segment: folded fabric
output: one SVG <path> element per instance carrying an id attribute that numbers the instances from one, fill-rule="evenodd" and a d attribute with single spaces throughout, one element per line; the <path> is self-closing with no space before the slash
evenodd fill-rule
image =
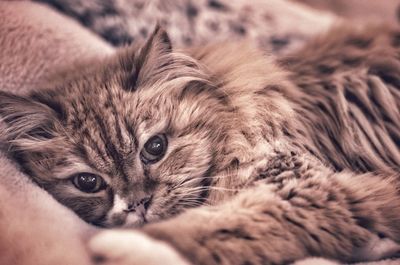
<path id="1" fill-rule="evenodd" d="M 125 44 L 145 39 L 151 32 L 157 22 L 164 26 L 168 32 L 174 45 L 180 47 L 194 46 L 216 41 L 249 40 L 258 45 L 268 52 L 275 54 L 286 53 L 302 45 L 311 37 L 328 29 L 337 19 L 333 14 L 320 12 L 289 0 L 255 0 L 251 1 L 243 0 L 153 0 L 149 1 L 139 0 L 74 1 L 68 0 L 35 0 L 47 3 L 63 13 L 73 17 L 86 27 L 96 33 L 115 46 L 121 46 Z"/>

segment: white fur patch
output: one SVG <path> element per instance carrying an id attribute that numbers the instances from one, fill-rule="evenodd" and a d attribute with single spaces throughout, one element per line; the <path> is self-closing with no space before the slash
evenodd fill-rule
<path id="1" fill-rule="evenodd" d="M 89 246 L 92 256 L 99 257 L 106 260 L 104 264 L 133 265 L 191 265 L 186 261 L 170 246 L 163 242 L 155 240 L 144 234 L 136 231 L 128 230 L 107 230 L 96 235 L 89 241 Z"/>
<path id="2" fill-rule="evenodd" d="M 128 207 L 127 203 L 117 194 L 116 193 L 114 197 L 113 208 L 109 211 L 108 216 L 110 217 L 114 214 L 119 213 L 123 212 L 122 211 L 127 209 Z"/>
<path id="3" fill-rule="evenodd" d="M 141 218 L 135 213 L 129 213 L 126 218 L 125 223 L 123 226 L 125 228 L 129 228 L 136 227 L 141 224 L 143 223 L 142 218 Z"/>

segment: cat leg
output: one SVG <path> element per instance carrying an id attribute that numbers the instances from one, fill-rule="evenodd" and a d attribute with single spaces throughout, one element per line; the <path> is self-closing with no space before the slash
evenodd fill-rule
<path id="1" fill-rule="evenodd" d="M 202 207 L 190 210 L 172 219 L 146 226 L 140 230 L 151 237 L 166 242 L 175 249 L 184 257 L 195 264 L 287 264 L 310 256 L 327 258 L 344 261 L 354 261 L 358 259 L 368 260 L 368 257 L 356 257 L 360 250 L 367 246 L 376 236 L 389 238 L 394 241 L 400 241 L 400 200 L 399 189 L 394 178 L 384 178 L 370 174 L 356 175 L 349 173 L 329 173 L 323 176 L 319 172 L 305 178 L 290 178 L 278 183 L 259 183 L 253 187 L 243 191 L 229 201 L 217 206 Z M 130 252 L 124 252 L 134 260 L 138 253 L 137 244 L 132 244 Z M 158 252 L 154 249 L 146 255 L 155 256 Z M 110 245 L 109 248 L 116 248 L 119 242 L 115 241 L 116 245 Z M 371 255 L 374 259 L 379 257 Z"/>
<path id="2" fill-rule="evenodd" d="M 90 241 L 89 244 L 95 263 L 99 263 L 105 265 L 144 265 L 142 264 L 151 265 L 189 265 L 189 263 L 176 251 L 170 246 L 164 242 L 152 238 L 143 233 L 131 230 L 132 231 L 122 230 L 111 230 L 109 231 L 101 232 Z"/>

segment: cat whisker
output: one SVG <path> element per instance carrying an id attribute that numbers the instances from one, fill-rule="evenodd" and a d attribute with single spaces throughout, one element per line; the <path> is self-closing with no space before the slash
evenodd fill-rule
<path id="1" fill-rule="evenodd" d="M 198 177 L 184 180 L 180 182 L 173 186 L 173 188 L 178 188 L 186 186 L 184 185 L 189 185 L 195 182 L 200 182 L 205 179 L 213 179 L 217 180 L 222 179 L 227 177 L 229 176 L 216 176 L 212 177 Z"/>
<path id="2" fill-rule="evenodd" d="M 201 191 L 208 190 L 225 191 L 231 191 L 236 192 L 241 190 L 239 189 L 234 189 L 221 187 L 209 186 L 200 186 L 198 187 L 190 187 L 186 188 L 185 192 L 192 191 Z"/>
<path id="3" fill-rule="evenodd" d="M 225 175 L 219 175 L 215 176 L 201 177 L 196 177 L 184 179 L 179 183 L 184 183 L 190 181 L 198 180 L 209 179 L 219 179 L 229 177 Z M 174 176 L 172 173 L 170 176 Z"/>
<path id="4" fill-rule="evenodd" d="M 208 190 L 223 191 L 227 191 L 236 192 L 241 190 L 239 189 L 233 189 L 221 187 L 207 186 L 201 186 L 203 187 L 187 188 L 189 189 L 185 192 L 190 191 L 204 191 Z"/>
<path id="5" fill-rule="evenodd" d="M 228 188 L 220 187 L 209 186 L 208 188 L 209 190 L 224 191 L 230 191 L 237 192 L 241 190 L 242 189 L 232 189 Z"/>
<path id="6" fill-rule="evenodd" d="M 179 206 L 190 207 L 207 206 L 211 206 L 211 205 L 205 202 L 201 202 L 197 200 L 188 200 L 184 199 L 186 200 L 180 201 L 175 205 Z"/>

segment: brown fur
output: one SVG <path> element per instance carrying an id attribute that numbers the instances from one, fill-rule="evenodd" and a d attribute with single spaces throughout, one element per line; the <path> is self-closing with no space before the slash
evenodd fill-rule
<path id="1" fill-rule="evenodd" d="M 277 66 L 260 52 L 247 46 L 232 45 L 205 47 L 189 52 L 190 56 L 172 50 L 165 32 L 158 28 L 145 45 L 138 50 L 131 48 L 121 51 L 117 57 L 81 69 L 79 74 L 50 90 L 34 93 L 27 97 L 19 97 L 4 93 L 0 93 L 0 113 L 10 128 L 4 133 L 9 150 L 34 180 L 89 222 L 105 226 L 141 224 L 146 221 L 171 219 L 143 226 L 139 231 L 168 243 L 193 264 L 284 264 L 310 256 L 320 256 L 347 261 L 367 259 L 356 254 L 378 236 L 400 242 L 400 214 L 398 168 L 398 90 L 399 85 L 397 32 L 382 28 L 361 33 L 335 31 L 298 54 L 280 62 L 287 70 Z M 73 187 L 70 175 L 86 170 L 102 176 L 107 184 L 105 190 L 92 194 L 84 194 Z M 163 133 L 168 137 L 168 152 L 156 163 L 148 165 L 139 159 L 145 143 L 151 136 Z M 125 206 L 150 194 L 153 199 L 144 219 L 137 221 L 138 215 L 116 213 L 120 199 Z M 321 90 L 323 81 L 327 86 L 336 85 L 337 90 Z M 347 90 L 357 95 L 345 97 Z"/>
<path id="2" fill-rule="evenodd" d="M 320 157 L 338 170 L 349 169 L 359 172 L 386 170 L 393 170 L 398 171 L 400 163 L 400 133 L 399 129 L 400 119 L 399 109 L 400 105 L 398 90 L 400 85 L 398 69 L 400 68 L 399 57 L 400 37 L 398 31 L 380 26 L 370 26 L 368 30 L 341 27 L 334 30 L 326 36 L 319 38 L 297 53 L 281 60 L 282 65 L 291 71 L 290 78 L 299 89 L 286 91 L 285 95 L 294 103 L 294 108 L 299 115 L 301 126 L 297 133 L 288 132 L 294 138 L 303 136 L 312 142 L 307 145 Z"/>
<path id="3" fill-rule="evenodd" d="M 320 38 L 299 52 L 281 60 L 281 65 L 289 70 L 288 77 L 297 87 L 289 86 L 280 75 L 278 84 L 271 77 L 259 93 L 255 93 L 259 98 L 266 94 L 264 106 L 276 99 L 280 107 L 289 105 L 293 107 L 295 114 L 285 116 L 282 139 L 320 159 L 330 170 L 306 156 L 299 156 L 296 152 L 288 152 L 289 146 L 279 146 L 277 154 L 270 153 L 264 164 L 252 165 L 253 172 L 246 176 L 239 168 L 233 186 L 231 181 L 225 188 L 242 187 L 237 180 L 255 180 L 250 189 L 243 191 L 225 203 L 214 208 L 203 208 L 189 211 L 175 219 L 159 224 L 149 225 L 143 229 L 154 237 L 170 242 L 189 259 L 196 264 L 278 264 L 290 262 L 306 256 L 323 256 L 345 261 L 357 260 L 356 250 L 364 247 L 374 234 L 399 241 L 399 176 L 399 138 L 398 93 L 399 83 L 398 66 L 398 32 L 384 27 L 373 27 L 367 31 L 341 27 Z M 208 58 L 216 58 L 210 61 L 204 60 L 204 55 L 199 55 L 220 78 L 230 69 L 248 69 L 248 75 L 241 75 L 240 70 L 227 76 L 236 80 L 233 90 L 239 88 L 246 95 L 257 89 L 257 80 L 270 76 L 270 66 L 260 64 L 254 68 L 250 67 L 259 59 L 241 48 L 238 56 L 225 47 L 218 51 L 212 48 Z M 289 102 L 267 94 L 272 90 L 279 90 Z M 368 174 L 356 175 L 347 170 L 355 172 L 382 171 L 383 175 Z M 176 234 L 185 235 L 185 240 L 176 238 Z M 218 66 L 225 64 L 225 68 L 220 73 Z M 257 71 L 265 71 L 263 75 L 257 75 Z M 258 119 L 253 116 L 248 123 Z M 227 88 L 231 84 L 224 80 Z M 255 183 L 266 183 L 265 187 Z M 252 84 L 250 90 L 245 84 Z M 345 170 L 342 174 L 333 172 Z M 205 248 L 209 251 L 195 251 Z"/>

